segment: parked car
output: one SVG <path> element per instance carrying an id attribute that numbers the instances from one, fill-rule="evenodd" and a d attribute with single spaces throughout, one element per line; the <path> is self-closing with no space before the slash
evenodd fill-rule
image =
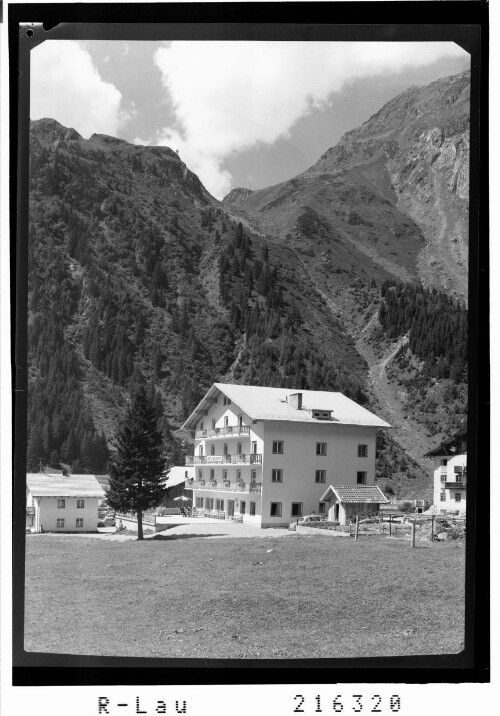
<path id="1" fill-rule="evenodd" d="M 305 526 L 326 521 L 326 515 L 311 514 L 311 515 L 304 516 L 289 525 L 289 530 L 295 530 L 297 525 L 303 525 Z"/>
<path id="2" fill-rule="evenodd" d="M 97 526 L 100 527 L 112 527 L 116 526 L 116 520 L 114 517 L 110 516 L 106 516 L 106 517 L 98 519 L 98 523 Z"/>

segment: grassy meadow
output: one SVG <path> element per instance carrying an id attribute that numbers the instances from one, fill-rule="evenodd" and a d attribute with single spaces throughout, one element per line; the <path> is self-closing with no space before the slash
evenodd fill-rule
<path id="1" fill-rule="evenodd" d="M 421 543 L 413 550 L 406 539 L 334 539 L 296 534 L 284 537 L 211 539 L 200 537 L 169 538 L 161 535 L 144 541 L 107 541 L 103 539 L 46 535 L 28 536 L 26 551 L 25 651 L 75 654 L 180 658 L 327 658 L 456 653 L 463 647 L 465 549 L 462 543 Z"/>

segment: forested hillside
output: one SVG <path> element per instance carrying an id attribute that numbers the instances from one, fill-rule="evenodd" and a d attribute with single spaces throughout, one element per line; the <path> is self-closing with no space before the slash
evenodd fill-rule
<path id="1" fill-rule="evenodd" d="M 74 471 L 103 472 L 133 387 L 143 383 L 160 411 L 160 424 L 171 463 L 182 463 L 190 438 L 177 430 L 214 381 L 338 391 L 367 406 L 395 427 L 379 435 L 377 475 L 383 487 L 400 496 L 429 494 L 429 467 L 422 457 L 432 444 L 463 422 L 467 408 L 467 318 L 462 281 L 448 292 L 419 281 L 429 235 L 415 212 L 404 213 L 405 172 L 393 164 L 413 153 L 422 135 L 402 133 L 400 113 L 419 106 L 418 128 L 425 136 L 428 104 L 419 103 L 419 91 L 410 92 L 410 108 L 401 99 L 373 118 L 305 173 L 281 185 L 256 192 L 236 190 L 221 203 L 213 198 L 175 152 L 165 147 L 144 147 L 96 134 L 88 140 L 50 119 L 32 122 L 30 147 L 28 425 L 28 469 L 37 470 L 40 464 L 67 465 Z M 441 176 L 439 200 L 449 213 L 458 206 L 455 226 L 463 224 L 465 76 L 445 82 L 458 93 L 449 108 L 431 116 L 447 119 L 456 110 L 458 121 L 449 123 L 431 170 Z M 449 141 L 456 143 L 457 182 L 444 189 L 451 165 L 439 161 Z M 390 144 L 369 139 L 382 120 L 392 133 Z M 440 255 L 449 268 L 453 258 L 449 245 Z M 415 163 L 407 171 L 410 183 L 415 179 Z"/>

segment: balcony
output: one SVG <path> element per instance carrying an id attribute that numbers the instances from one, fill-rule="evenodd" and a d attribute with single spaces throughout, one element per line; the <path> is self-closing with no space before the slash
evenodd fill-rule
<path id="1" fill-rule="evenodd" d="M 28 507 L 27 505 L 26 510 L 26 515 L 34 515 L 35 513 L 35 507 L 33 506 Z"/>
<path id="2" fill-rule="evenodd" d="M 245 493 L 261 493 L 261 483 L 254 482 L 248 483 L 240 482 L 218 481 L 212 481 L 208 479 L 206 480 L 189 480 L 186 484 L 186 489 L 197 489 L 215 491 L 219 491 Z"/>
<path id="3" fill-rule="evenodd" d="M 186 456 L 185 463 L 187 466 L 194 465 L 210 465 L 231 464 L 238 465 L 243 464 L 258 465 L 262 464 L 262 454 L 251 453 L 249 454 L 230 454 L 218 455 L 196 456 Z"/>
<path id="4" fill-rule="evenodd" d="M 199 430 L 195 432 L 195 439 L 208 438 L 249 435 L 250 433 L 250 426 L 236 425 L 234 426 L 226 426 L 218 428 Z"/>
<path id="5" fill-rule="evenodd" d="M 466 480 L 462 481 L 452 481 L 454 482 L 447 481 L 444 483 L 446 489 L 466 489 L 467 485 L 467 484 Z"/>

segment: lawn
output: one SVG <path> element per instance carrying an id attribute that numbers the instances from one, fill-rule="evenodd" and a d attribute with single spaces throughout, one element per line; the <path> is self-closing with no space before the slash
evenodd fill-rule
<path id="1" fill-rule="evenodd" d="M 421 543 L 413 550 L 407 541 L 386 539 L 336 539 L 298 535 L 261 539 L 154 538 L 143 541 L 114 542 L 91 538 L 35 535 L 27 538 L 25 650 L 75 654 L 156 657 L 243 658 L 322 658 L 457 653 L 463 645 L 465 551 L 462 543 Z"/>

